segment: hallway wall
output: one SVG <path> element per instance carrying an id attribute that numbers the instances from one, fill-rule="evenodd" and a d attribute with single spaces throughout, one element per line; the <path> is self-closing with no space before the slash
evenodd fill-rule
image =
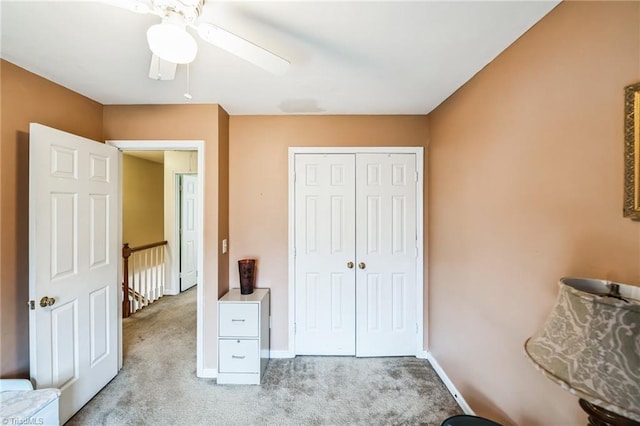
<path id="1" fill-rule="evenodd" d="M 123 243 L 129 243 L 130 247 L 161 241 L 164 239 L 164 190 L 163 181 L 164 169 L 162 164 L 125 154 L 123 158 L 122 169 L 122 206 L 123 210 L 122 214 L 123 226 L 122 233 Z"/>

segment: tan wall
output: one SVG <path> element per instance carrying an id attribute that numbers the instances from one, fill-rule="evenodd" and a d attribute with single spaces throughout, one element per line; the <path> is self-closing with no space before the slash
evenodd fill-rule
<path id="1" fill-rule="evenodd" d="M 271 287 L 271 306 L 273 325 L 271 332 L 271 349 L 283 351 L 288 350 L 288 146 L 422 146 L 426 143 L 428 130 L 426 116 L 231 116 L 230 121 L 229 181 L 230 193 L 229 213 L 230 239 L 229 266 L 231 287 L 239 287 L 237 260 L 247 257 L 258 259 L 256 287 Z"/>
<path id="2" fill-rule="evenodd" d="M 95 140 L 102 141 L 102 105 L 0 59 L 1 129 L 1 162 L 0 173 L 2 184 L 0 219 L 0 256 L 2 264 L 0 283 L 0 327 L 1 331 L 0 348 L 1 367 L 0 374 L 3 378 L 29 376 L 28 311 L 25 306 L 29 296 L 28 285 L 28 155 L 29 122 L 35 122 Z"/>
<path id="3" fill-rule="evenodd" d="M 622 217 L 623 135 L 623 88 L 640 80 L 640 2 L 564 2 L 429 116 L 430 132 L 430 331 L 430 350 L 475 412 L 512 425 L 566 425 L 587 424 L 575 398 L 534 370 L 523 353 L 523 342 L 541 326 L 557 295 L 557 280 L 563 276 L 601 277 L 640 286 L 640 225 Z"/>
<path id="4" fill-rule="evenodd" d="M 128 242 L 132 247 L 164 240 L 163 222 L 164 214 L 164 187 L 163 182 L 164 168 L 162 164 L 123 154 L 123 184 L 122 188 L 123 228 L 122 234 L 123 242 Z"/>
<path id="5" fill-rule="evenodd" d="M 219 166 L 219 145 L 218 122 L 219 107 L 215 105 L 141 105 L 137 106 L 104 106 L 104 134 L 106 140 L 205 140 L 204 161 L 204 177 L 204 216 L 203 243 L 204 247 L 203 296 L 202 306 L 204 315 L 203 334 L 204 369 L 217 369 L 217 341 L 218 262 L 210 259 L 218 259 L 218 249 L 220 245 L 218 238 L 218 230 L 219 226 L 218 211 L 227 208 L 219 202 L 220 178 L 218 174 Z"/>
<path id="6" fill-rule="evenodd" d="M 219 202 L 220 204 L 218 222 L 218 238 L 220 242 L 224 239 L 229 239 L 229 200 L 230 196 L 229 189 L 229 116 L 224 109 L 219 108 L 218 115 L 219 164 L 218 172 L 219 176 Z M 219 297 L 223 296 L 229 289 L 229 256 L 228 252 L 223 255 L 221 246 L 219 246 L 218 265 L 218 293 Z"/>

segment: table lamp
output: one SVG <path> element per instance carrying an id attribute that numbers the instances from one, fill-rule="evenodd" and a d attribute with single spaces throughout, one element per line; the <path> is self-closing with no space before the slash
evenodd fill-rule
<path id="1" fill-rule="evenodd" d="M 543 327 L 525 342 L 525 351 L 535 367 L 547 377 L 567 391 L 579 397 L 579 404 L 589 416 L 589 426 L 640 426 L 640 301 L 632 297 L 639 289 L 632 286 L 594 279 L 578 278 L 562 278 L 559 282 L 559 292 L 556 302 Z"/>

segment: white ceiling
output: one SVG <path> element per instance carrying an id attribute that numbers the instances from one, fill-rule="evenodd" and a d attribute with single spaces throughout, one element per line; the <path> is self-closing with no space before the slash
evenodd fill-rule
<path id="1" fill-rule="evenodd" d="M 106 105 L 123 104 L 218 103 L 232 115 L 260 114 L 426 114 L 436 107 L 552 9 L 558 1 L 346 1 L 206 1 L 207 20 L 289 59 L 292 65 L 284 76 L 275 76 L 198 38 L 199 53 L 190 67 L 192 101 L 183 98 L 186 88 L 186 66 L 179 65 L 174 82 L 148 79 L 151 54 L 146 43 L 146 28 L 160 21 L 155 15 L 143 15 L 99 2 L 77 1 L 22 1 L 1 0 L 1 58 Z"/>

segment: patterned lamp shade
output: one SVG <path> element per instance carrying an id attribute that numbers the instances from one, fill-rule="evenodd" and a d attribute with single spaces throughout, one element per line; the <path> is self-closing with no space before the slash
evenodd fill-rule
<path id="1" fill-rule="evenodd" d="M 542 329 L 525 342 L 525 351 L 536 368 L 567 391 L 595 405 L 632 420 L 640 421 L 640 301 L 624 296 L 638 289 L 619 283 L 622 298 L 609 297 L 610 287 L 605 281 L 579 278 L 564 278 L 559 281 L 560 291 L 555 305 Z"/>

